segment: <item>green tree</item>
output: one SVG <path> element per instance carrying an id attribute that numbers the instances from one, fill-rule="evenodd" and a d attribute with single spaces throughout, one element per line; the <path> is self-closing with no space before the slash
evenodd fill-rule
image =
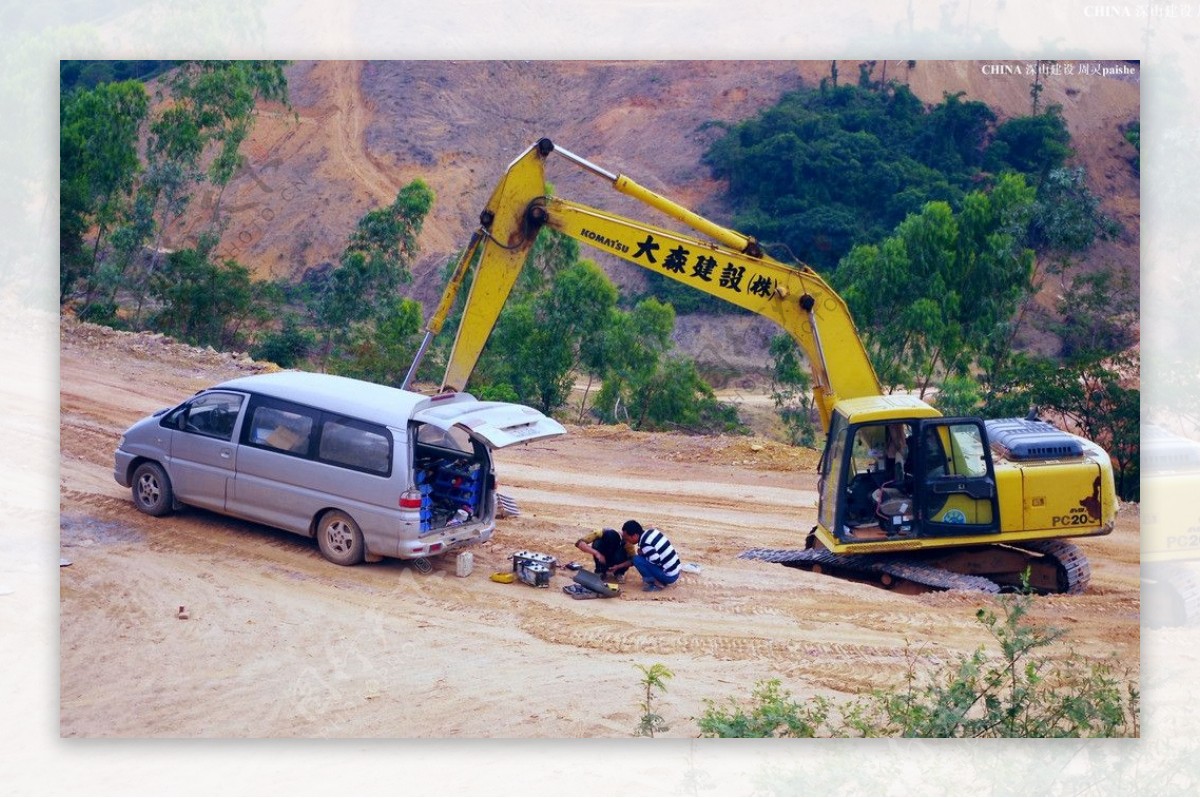
<path id="1" fill-rule="evenodd" d="M 336 373 L 381 384 L 399 386 L 403 380 L 423 322 L 423 309 L 419 302 L 405 297 L 397 297 L 389 307 L 378 311 L 373 319 L 353 322 L 348 331 L 346 348 L 341 358 L 330 364 L 330 370 Z"/>
<path id="2" fill-rule="evenodd" d="M 704 158 L 716 177 L 728 180 L 730 196 L 737 210 L 733 225 L 819 269 L 831 270 L 853 245 L 880 240 L 905 217 L 935 199 L 956 205 L 978 176 L 993 115 L 982 103 L 961 100 L 961 95 L 946 95 L 942 104 L 928 110 L 906 86 L 868 80 L 869 86 L 829 86 L 786 94 L 778 104 L 733 127 L 710 147 Z"/>
<path id="3" fill-rule="evenodd" d="M 254 359 L 272 362 L 283 368 L 293 368 L 303 361 L 309 354 L 316 342 L 315 335 L 302 322 L 297 313 L 286 313 L 280 329 L 266 331 L 250 351 Z"/>
<path id="4" fill-rule="evenodd" d="M 1062 341 L 1060 356 L 1071 359 L 1124 351 L 1136 342 L 1137 316 L 1139 304 L 1139 295 L 1129 276 L 1107 267 L 1102 267 L 1093 271 L 1077 273 L 1066 284 L 1056 303 L 1060 321 L 1051 325 Z"/>
<path id="5" fill-rule="evenodd" d="M 974 101 L 962 101 L 965 92 L 943 93 L 943 102 L 930 110 L 912 146 L 920 161 L 948 175 L 957 175 L 981 168 L 990 128 L 995 122 L 995 114 L 984 104 Z"/>
<path id="6" fill-rule="evenodd" d="M 1109 238 L 1117 234 L 1118 229 L 1115 223 L 1100 211 L 1100 199 L 1088 188 L 1085 170 L 1081 167 L 1051 169 L 1039 187 L 1030 225 L 1030 236 L 1034 245 L 1056 256 L 1068 255 L 1082 252 L 1089 248 L 1097 238 Z"/>
<path id="7" fill-rule="evenodd" d="M 521 399 L 546 412 L 552 412 L 565 403 L 574 381 L 574 373 L 585 353 L 596 349 L 595 339 L 602 334 L 617 300 L 617 289 L 599 267 L 591 261 L 578 260 L 555 271 L 547 289 L 510 302 L 502 312 L 481 361 L 484 382 L 510 385 Z"/>
<path id="8" fill-rule="evenodd" d="M 744 432 L 735 407 L 717 401 L 712 387 L 701 377 L 693 360 L 669 355 L 658 361 L 654 370 L 639 374 L 629 386 L 627 404 L 633 429 L 673 429 L 696 433 L 723 432 Z"/>
<path id="9" fill-rule="evenodd" d="M 174 104 L 165 111 L 152 131 L 155 137 L 154 145 L 160 152 L 190 167 L 195 167 L 201 154 L 208 155 L 207 178 L 221 190 L 213 206 L 219 206 L 221 194 L 231 178 L 244 163 L 240 148 L 252 126 L 256 104 L 261 100 L 287 102 L 287 82 L 283 71 L 286 61 L 189 61 L 168 73 L 164 80 Z M 213 219 L 218 216 L 214 207 Z"/>
<path id="10" fill-rule="evenodd" d="M 1045 61 L 1039 60 L 1035 62 L 1034 80 L 1031 84 L 1030 92 L 1031 102 L 1031 114 L 1035 116 L 1038 115 L 1040 106 L 1040 96 L 1044 89 L 1042 78 L 1044 70 L 1043 63 L 1048 67 L 1054 63 L 1053 61 Z"/>
<path id="11" fill-rule="evenodd" d="M 977 192 L 968 195 L 959 214 L 960 235 L 958 249 L 962 302 L 960 320 L 963 324 L 965 349 L 961 358 L 949 370 L 955 374 L 965 374 L 972 365 L 978 367 L 986 377 L 1004 365 L 1014 349 L 1014 342 L 1026 304 L 1037 289 L 1035 253 L 1029 245 L 1028 229 L 1035 202 L 1035 192 L 1020 175 L 1009 173 L 999 177 L 991 191 L 985 194 Z"/>
<path id="12" fill-rule="evenodd" d="M 671 336 L 675 322 L 675 309 L 651 297 L 638 302 L 630 312 L 613 309 L 602 336 L 596 339 L 585 363 L 590 373 L 602 377 L 603 386 L 596 400 L 596 414 L 606 422 L 628 421 L 631 397 L 635 386 L 646 384 L 658 370 L 659 362 L 671 344 Z"/>
<path id="13" fill-rule="evenodd" d="M 787 431 L 789 442 L 794 445 L 814 447 L 817 440 L 817 429 L 812 417 L 814 402 L 811 392 L 811 375 L 799 347 L 789 334 L 782 333 L 772 338 L 769 349 L 772 365 L 772 398 L 777 412 Z"/>
<path id="14" fill-rule="evenodd" d="M 269 284 L 252 279 L 248 269 L 232 259 L 217 263 L 210 260 L 208 251 L 184 248 L 171 254 L 160 271 L 152 277 L 150 294 L 162 304 L 154 319 L 157 329 L 198 346 L 210 346 L 218 350 L 238 348 L 243 342 L 247 326 L 256 326 L 271 318 L 277 303 L 277 295 Z"/>
<path id="15" fill-rule="evenodd" d="M 359 220 L 341 256 L 338 268 L 311 276 L 308 303 L 320 341 L 319 356 L 321 368 L 329 367 L 330 360 L 351 356 L 352 341 L 362 341 L 376 333 L 399 313 L 402 318 L 412 314 L 410 309 L 397 307 L 397 293 L 401 285 L 411 280 L 411 266 L 419 250 L 417 239 L 434 201 L 433 191 L 422 180 L 414 180 L 400 190 L 391 205 L 368 212 Z"/>
<path id="16" fill-rule="evenodd" d="M 71 60 L 65 59 L 59 61 L 60 81 L 60 94 L 65 95 L 76 89 L 92 89 L 108 83 L 128 81 L 147 81 L 173 67 L 178 62 L 158 60 Z"/>
<path id="17" fill-rule="evenodd" d="M 1025 117 L 1015 117 L 998 125 L 986 154 L 985 162 L 989 170 L 997 172 L 1007 169 L 1014 169 L 1027 175 L 1035 184 L 1041 182 L 1052 170 L 1062 167 L 1071 153 L 1069 132 L 1060 106 L 1052 105 L 1043 113 Z"/>
<path id="18" fill-rule="evenodd" d="M 933 403 L 944 416 L 971 416 L 978 415 L 982 399 L 979 383 L 972 376 L 958 375 L 950 375 L 943 380 Z"/>
<path id="19" fill-rule="evenodd" d="M 129 194 L 140 166 L 137 150 L 137 137 L 148 111 L 149 98 L 141 84 L 133 80 L 120 83 L 106 83 L 89 90 L 78 90 L 64 95 L 60 102 L 60 301 L 64 301 L 82 277 L 85 281 L 85 305 L 97 288 L 96 270 L 102 243 L 127 208 Z M 89 247 L 84 240 L 89 233 L 94 236 Z"/>
<path id="20" fill-rule="evenodd" d="M 660 663 L 656 663 L 651 666 L 636 665 L 642 676 L 640 682 L 644 690 L 644 697 L 641 703 L 643 713 L 635 733 L 638 736 L 654 737 L 656 732 L 668 731 L 669 727 L 662 716 L 655 711 L 655 702 L 658 694 L 667 692 L 667 683 L 674 675 L 666 666 Z"/>
<path id="21" fill-rule="evenodd" d="M 936 378 L 946 374 L 961 374 L 985 355 L 998 360 L 1011 342 L 1010 319 L 1031 288 L 1033 251 L 1024 246 L 1024 232 L 1034 194 L 1019 175 L 1003 175 L 991 192 L 975 191 L 965 197 L 957 216 L 945 202 L 933 202 L 904 220 L 882 244 L 856 246 L 840 264 L 832 281 L 849 305 L 884 387 L 913 386 L 924 396 Z"/>
<path id="22" fill-rule="evenodd" d="M 140 186 L 141 213 L 153 220 L 154 243 L 144 272 L 131 280 L 137 305 L 134 314 L 134 325 L 140 324 L 145 291 L 163 259 L 165 236 L 189 204 L 194 188 L 206 177 L 222 189 L 242 162 L 238 150 L 253 124 L 255 103 L 260 99 L 287 101 L 287 84 L 283 71 L 284 61 L 186 61 L 160 80 L 159 110 L 150 121 L 146 146 L 147 163 Z M 129 229 L 149 233 L 143 218 Z M 149 238 L 135 242 L 140 246 Z M 217 233 L 210 228 L 209 236 Z"/>

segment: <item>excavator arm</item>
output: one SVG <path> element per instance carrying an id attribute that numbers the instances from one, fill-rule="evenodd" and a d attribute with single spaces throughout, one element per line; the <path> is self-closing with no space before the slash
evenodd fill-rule
<path id="1" fill-rule="evenodd" d="M 464 388 L 540 230 L 545 225 L 590 246 L 771 319 L 789 333 L 806 354 L 812 372 L 814 397 L 826 430 L 835 404 L 842 399 L 880 395 L 881 388 L 844 302 L 809 266 L 788 266 L 766 256 L 755 240 L 720 226 L 643 187 L 623 175 L 614 175 L 542 139 L 510 164 L 481 215 L 480 225 L 450 280 L 427 329 L 426 339 L 409 373 L 410 379 L 429 341 L 442 327 L 471 262 L 478 256 L 478 265 L 443 381 L 443 390 Z M 552 152 L 610 182 L 615 190 L 638 200 L 711 239 L 706 240 L 546 194 L 545 163 Z"/>

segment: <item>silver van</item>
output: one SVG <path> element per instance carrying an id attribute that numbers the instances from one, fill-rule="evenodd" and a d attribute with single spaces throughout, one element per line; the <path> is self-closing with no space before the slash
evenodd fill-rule
<path id="1" fill-rule="evenodd" d="M 437 555 L 489 540 L 494 530 L 496 487 L 491 450 L 563 434 L 563 426 L 530 407 L 508 403 L 479 401 L 464 392 L 433 397 L 338 376 L 298 372 L 280 372 L 233 379 L 200 392 L 173 409 L 164 409 L 132 425 L 120 439 L 115 454 L 114 478 L 131 490 L 136 508 L 156 517 L 188 504 L 315 538 L 322 555 L 339 566 L 387 557 L 409 559 Z"/>

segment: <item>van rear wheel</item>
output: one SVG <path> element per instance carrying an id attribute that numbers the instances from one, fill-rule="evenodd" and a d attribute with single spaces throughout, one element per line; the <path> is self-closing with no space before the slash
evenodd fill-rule
<path id="1" fill-rule="evenodd" d="M 365 552 L 364 540 L 360 529 L 354 520 L 344 512 L 333 510 L 324 514 L 318 523 L 316 536 L 319 548 L 323 556 L 333 563 L 344 566 L 355 565 L 363 561 Z"/>

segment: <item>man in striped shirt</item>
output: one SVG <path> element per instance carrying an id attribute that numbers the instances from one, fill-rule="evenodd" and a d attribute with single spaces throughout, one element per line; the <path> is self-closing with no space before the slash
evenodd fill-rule
<path id="1" fill-rule="evenodd" d="M 622 532 L 626 541 L 635 544 L 637 552 L 633 558 L 633 565 L 643 578 L 645 591 L 656 591 L 674 583 L 679 577 L 681 569 L 681 561 L 671 543 L 662 532 L 655 528 L 645 529 L 635 520 L 629 520 L 622 525 Z"/>

